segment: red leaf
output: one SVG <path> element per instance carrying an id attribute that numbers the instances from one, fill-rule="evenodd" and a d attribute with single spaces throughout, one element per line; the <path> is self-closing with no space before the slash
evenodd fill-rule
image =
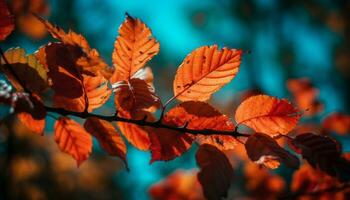
<path id="1" fill-rule="evenodd" d="M 230 163 L 225 154 L 213 146 L 206 144 L 200 146 L 196 154 L 196 159 L 197 163 L 201 170 L 198 174 L 198 179 L 201 184 L 203 189 L 204 195 L 208 200 L 213 200 L 222 199 L 222 197 L 227 197 L 228 190 L 230 186 L 233 175 L 233 169 Z"/>
<path id="2" fill-rule="evenodd" d="M 70 154 L 76 161 L 79 168 L 80 164 L 88 158 L 92 150 L 92 139 L 89 133 L 85 131 L 85 129 L 78 123 L 66 117 L 62 117 L 57 120 L 55 124 L 54 129 L 55 140 L 62 152 Z"/>

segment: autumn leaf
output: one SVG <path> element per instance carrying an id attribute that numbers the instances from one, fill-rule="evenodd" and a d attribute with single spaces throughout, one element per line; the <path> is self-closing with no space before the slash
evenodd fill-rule
<path id="1" fill-rule="evenodd" d="M 279 99 L 265 95 L 257 95 L 249 98 L 242 102 L 237 109 L 235 114 L 235 118 L 238 125 L 243 124 L 253 129 L 257 132 L 268 134 L 272 136 L 275 136 L 279 134 L 286 134 L 296 127 L 301 115 L 300 115 L 298 110 L 285 99 Z"/>
<path id="2" fill-rule="evenodd" d="M 47 34 L 46 28 L 45 27 L 37 18 L 30 14 L 24 14 L 26 15 L 21 15 L 16 17 L 16 20 L 20 31 L 25 34 L 34 39 L 34 40 L 38 40 L 44 38 Z"/>
<path id="3" fill-rule="evenodd" d="M 14 18 L 9 11 L 9 10 L 6 4 L 6 0 L 0 0 L 0 41 L 1 41 L 5 40 L 8 35 L 14 30 Z"/>
<path id="4" fill-rule="evenodd" d="M 315 191 L 319 191 L 334 187 L 338 187 L 342 185 L 336 178 L 329 176 L 321 171 L 313 168 L 309 164 L 305 164 L 298 170 L 294 172 L 292 179 L 291 186 L 291 190 L 295 193 L 310 193 Z M 303 199 L 307 200 L 308 199 L 312 200 L 313 199 L 348 199 L 346 198 L 350 193 L 347 191 L 331 191 L 330 191 L 309 196 L 305 196 Z"/>
<path id="5" fill-rule="evenodd" d="M 344 181 L 348 181 L 350 178 L 350 176 L 342 176 L 342 174 L 350 174 L 350 162 L 345 159 L 341 157 L 341 150 L 339 144 L 333 139 L 327 136 L 322 135 L 318 135 L 311 133 L 305 133 L 297 136 L 293 139 L 289 139 L 288 142 L 289 146 L 296 152 L 302 155 L 308 162 L 312 167 L 320 169 L 326 173 L 331 176 L 338 177 L 339 180 Z"/>
<path id="6" fill-rule="evenodd" d="M 132 77 L 132 78 L 144 80 L 147 84 L 147 87 L 153 88 L 149 91 L 154 91 L 155 89 L 153 82 L 154 77 L 153 74 L 152 69 L 149 67 L 144 67 L 137 71 Z M 144 110 L 152 113 L 156 112 L 156 110 L 160 107 L 162 103 L 161 104 L 161 100 L 157 95 L 157 98 L 159 98 L 156 103 L 152 106 L 146 109 L 142 109 Z"/>
<path id="7" fill-rule="evenodd" d="M 117 124 L 120 130 L 131 145 L 140 150 L 145 151 L 149 150 L 150 145 L 150 141 L 148 132 L 142 128 L 136 125 L 128 123 L 121 122 L 117 122 Z"/>
<path id="8" fill-rule="evenodd" d="M 196 154 L 196 158 L 197 164 L 200 168 L 200 172 L 198 174 L 198 179 L 201 184 L 203 189 L 204 195 L 208 200 L 213 200 L 222 199 L 222 197 L 227 197 L 228 190 L 230 186 L 233 175 L 233 169 L 229 161 L 225 155 L 219 150 L 216 147 L 206 144 L 200 146 Z"/>
<path id="9" fill-rule="evenodd" d="M 246 188 L 250 195 L 248 196 L 252 199 L 278 199 L 281 195 L 285 191 L 286 183 L 282 176 L 272 173 L 268 168 L 263 168 L 256 164 L 251 162 L 245 163 L 243 168 L 245 188 Z"/>
<path id="10" fill-rule="evenodd" d="M 6 59 L 11 66 L 5 65 L 5 60 L 1 57 L 1 65 L 0 71 L 4 73 L 7 78 L 16 89 L 18 91 L 24 91 L 23 87 L 22 87 L 21 83 L 23 83 L 26 88 L 31 92 L 38 94 L 40 94 L 45 91 L 48 87 L 48 82 L 47 84 L 48 78 L 45 69 L 35 57 L 34 55 L 26 55 L 25 49 L 19 48 L 14 48 L 6 51 L 4 55 Z M 21 82 L 18 81 L 11 71 L 8 67 L 11 67 Z"/>
<path id="11" fill-rule="evenodd" d="M 45 123 L 46 111 L 39 96 L 35 94 L 32 94 L 32 95 L 29 99 L 31 106 L 17 106 L 16 111 L 18 114 L 17 116 L 20 122 L 26 126 L 29 130 L 37 134 L 42 135 L 44 134 Z"/>
<path id="12" fill-rule="evenodd" d="M 343 113 L 334 112 L 326 117 L 323 122 L 322 125 L 324 130 L 325 129 L 327 131 L 336 133 L 340 135 L 345 135 L 350 132 L 350 116 Z"/>
<path id="13" fill-rule="evenodd" d="M 154 56 L 159 52 L 159 44 L 153 36 L 151 30 L 140 20 L 127 15 L 125 20 L 118 30 L 119 34 L 115 42 L 112 57 L 113 64 L 116 70 L 110 79 L 111 83 L 115 83 L 119 81 L 124 81 L 129 79 L 150 60 Z"/>
<path id="14" fill-rule="evenodd" d="M 86 92 L 88 103 L 88 112 L 92 112 L 95 109 L 100 107 L 106 103 L 110 96 L 112 92 L 108 86 L 108 81 L 102 76 L 89 76 L 83 75 L 83 86 L 86 91 L 83 91 L 83 95 L 77 98 L 69 98 L 62 96 L 58 95 L 54 95 L 53 101 L 55 106 L 58 107 L 64 108 L 68 110 L 79 112 L 83 112 L 85 109 L 86 101 L 85 96 L 85 92 Z"/>
<path id="15" fill-rule="evenodd" d="M 281 162 L 292 168 L 299 168 L 299 159 L 294 155 L 290 153 L 278 145 L 276 141 L 269 136 L 261 133 L 255 133 L 246 140 L 245 147 L 246 148 L 247 154 L 252 161 L 258 164 L 266 166 L 268 168 L 273 169 L 278 168 Z"/>
<path id="16" fill-rule="evenodd" d="M 55 142 L 57 143 L 61 151 L 70 154 L 76 161 L 79 168 L 80 164 L 88 158 L 92 150 L 92 139 L 89 133 L 78 123 L 66 117 L 61 117 L 55 122 L 54 131 Z"/>
<path id="17" fill-rule="evenodd" d="M 46 0 L 29 0 L 25 1 L 21 0 L 13 0 L 9 3 L 11 3 L 11 10 L 16 17 L 15 18 L 16 24 L 18 28 L 21 32 L 27 36 L 28 36 L 35 40 L 43 39 L 46 36 L 47 32 L 44 24 L 43 24 L 31 13 L 34 13 L 42 16 L 43 15 L 48 16 L 50 13 L 50 9 L 49 2 Z"/>
<path id="18" fill-rule="evenodd" d="M 151 144 L 150 148 L 152 157 L 150 163 L 157 161 L 167 161 L 172 160 L 180 156 L 188 150 L 191 146 L 195 138 L 193 135 L 177 131 L 164 128 L 153 128 L 151 127 L 146 129 L 148 130 Z M 164 116 L 161 123 L 171 126 L 177 126 L 177 116 L 174 116 L 172 112 L 167 112 Z"/>
<path id="19" fill-rule="evenodd" d="M 319 94 L 319 90 L 313 86 L 310 80 L 306 78 L 301 78 L 297 79 L 289 79 L 287 83 L 287 87 L 288 89 L 292 94 L 296 103 L 300 110 L 305 110 L 305 115 L 308 116 L 312 116 L 316 114 L 317 114 L 323 110 L 323 105 L 318 99 Z"/>
<path id="20" fill-rule="evenodd" d="M 153 106 L 157 108 L 160 107 L 160 101 L 159 97 L 155 93 L 154 88 L 144 80 L 136 78 L 131 79 L 126 81 L 121 81 L 116 83 L 112 86 L 114 90 L 115 94 L 115 104 L 117 108 L 121 108 L 125 111 L 131 112 L 135 112 L 139 110 L 147 109 Z"/>
<path id="21" fill-rule="evenodd" d="M 198 200 L 203 200 L 204 198 L 201 186 L 197 178 L 197 170 L 190 170 L 186 171 L 182 170 L 177 170 L 168 176 L 163 180 L 153 185 L 149 189 L 149 193 L 152 199 L 159 200 L 173 200 L 177 199 Z"/>
<path id="22" fill-rule="evenodd" d="M 124 162 L 127 168 L 126 155 L 126 150 L 127 152 L 126 146 L 122 138 L 119 133 L 118 133 L 110 122 L 93 117 L 92 118 L 88 118 L 85 122 L 84 126 L 86 130 L 96 138 L 101 146 L 109 155 L 113 156 L 117 156 L 121 158 Z"/>
<path id="23" fill-rule="evenodd" d="M 218 50 L 218 46 L 214 45 L 212 46 L 204 46 L 195 50 L 187 56 L 177 70 L 173 85 L 174 91 L 174 96 L 181 101 L 205 101 L 209 99 L 211 95 L 233 79 L 238 72 L 241 60 L 242 51 L 240 50 L 223 48 L 222 50 Z"/>
<path id="24" fill-rule="evenodd" d="M 142 119 L 146 116 L 149 121 L 155 121 L 154 117 L 151 113 L 155 111 L 161 105 L 159 97 L 155 94 L 155 90 L 153 84 L 153 75 L 151 69 L 148 67 L 141 69 L 134 74 L 130 80 L 124 81 L 120 81 L 112 85 L 115 91 L 115 105 L 119 113 L 118 114 L 119 116 L 130 119 Z M 135 147 L 141 150 L 148 150 L 150 146 L 150 140 L 148 132 L 143 128 L 137 125 L 129 123 L 119 122 L 118 121 L 118 125 L 121 131 L 128 141 Z"/>
<path id="25" fill-rule="evenodd" d="M 150 149 L 149 148 L 151 143 L 150 142 L 149 134 L 146 129 L 140 126 L 130 123 L 121 122 L 117 122 L 117 124 L 120 130 L 130 144 L 137 148 L 137 149 L 145 151 Z M 118 115 L 125 118 L 130 119 L 142 119 L 146 116 L 147 116 L 146 120 L 149 121 L 155 121 L 155 120 L 154 116 L 150 113 L 146 111 L 140 111 L 132 114 L 128 112 L 119 111 Z"/>
<path id="26" fill-rule="evenodd" d="M 107 64 L 101 59 L 99 54 L 97 50 L 91 48 L 87 40 L 83 36 L 72 31 L 71 30 L 67 33 L 62 29 L 56 25 L 54 25 L 38 16 L 36 16 L 45 26 L 48 32 L 55 38 L 61 41 L 63 44 L 73 46 L 79 47 L 83 52 L 83 56 L 76 60 L 76 66 L 80 68 L 85 74 L 89 74 L 95 76 L 99 73 L 107 79 L 109 79 L 113 72 L 113 70 L 109 68 Z"/>
<path id="27" fill-rule="evenodd" d="M 28 113 L 21 113 L 17 115 L 17 116 L 21 123 L 25 125 L 29 130 L 39 135 L 43 135 L 44 134 L 45 124 L 45 119 L 35 119 Z"/>
<path id="28" fill-rule="evenodd" d="M 94 76 L 87 75 L 78 69 L 80 68 L 75 65 L 77 61 L 83 54 L 79 47 L 67 45 L 60 43 L 52 43 L 40 48 L 36 55 L 39 60 L 45 67 L 52 83 L 52 88 L 55 92 L 53 102 L 56 107 L 64 108 L 71 111 L 81 112 L 85 110 L 85 106 L 88 105 L 88 110 L 90 112 L 94 109 L 103 105 L 109 98 L 111 94 L 108 84 L 108 80 L 98 73 Z M 86 101 L 85 94 L 87 96 L 88 104 Z"/>
<path id="29" fill-rule="evenodd" d="M 80 48 L 75 46 L 67 45 L 60 43 L 50 43 L 38 49 L 35 55 L 36 57 L 45 68 L 50 79 L 51 84 L 51 88 L 54 90 L 55 94 L 65 97 L 70 98 L 77 98 L 82 96 L 83 94 L 82 75 L 75 63 L 83 54 Z"/>
<path id="30" fill-rule="evenodd" d="M 169 110 L 168 115 L 174 116 L 174 121 L 178 127 L 184 126 L 186 124 L 188 129 L 201 130 L 208 129 L 222 131 L 233 131 L 235 128 L 234 124 L 230 120 L 229 118 L 218 111 L 209 104 L 204 102 L 188 101 L 189 102 L 184 102 Z M 220 135 L 198 135 L 197 140 L 199 144 L 210 144 L 216 147 L 221 150 L 226 150 L 233 149 L 237 143 L 236 139 L 232 136 Z"/>

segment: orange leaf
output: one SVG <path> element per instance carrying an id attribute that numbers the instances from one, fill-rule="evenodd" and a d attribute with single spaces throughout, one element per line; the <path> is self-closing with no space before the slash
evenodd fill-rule
<path id="1" fill-rule="evenodd" d="M 22 14 L 18 16 L 16 14 L 16 20 L 19 30 L 26 35 L 34 39 L 35 40 L 43 39 L 46 35 L 47 33 L 46 28 L 36 17 L 31 14 Z"/>
<path id="2" fill-rule="evenodd" d="M 55 38 L 59 40 L 64 44 L 74 46 L 76 46 L 80 48 L 84 54 L 84 56 L 80 57 L 75 64 L 88 74 L 91 73 L 95 76 L 98 72 L 107 79 L 109 79 L 113 72 L 113 70 L 109 69 L 108 65 L 101 59 L 97 50 L 91 48 L 87 41 L 83 36 L 70 30 L 67 34 L 64 30 L 57 26 L 52 24 L 45 20 L 37 16 L 38 19 L 43 23 L 50 34 Z"/>
<path id="3" fill-rule="evenodd" d="M 317 169 L 313 169 L 310 165 L 305 164 L 298 170 L 294 172 L 292 179 L 291 186 L 291 190 L 295 193 L 311 193 L 317 191 L 321 191 L 330 188 L 339 187 L 342 185 L 336 179 L 323 173 Z M 347 199 L 347 194 L 346 190 L 342 191 L 336 191 L 328 190 L 330 191 L 317 194 L 317 193 L 311 196 L 306 196 L 301 199 L 305 200 L 328 199 Z"/>
<path id="4" fill-rule="evenodd" d="M 253 96 L 242 102 L 239 106 L 236 111 L 235 118 L 237 123 L 246 125 L 258 132 L 264 133 L 273 136 L 280 134 L 286 134 L 296 127 L 297 124 L 300 117 L 298 110 L 285 99 L 279 99 L 265 95 L 256 95 L 258 96 Z"/>
<path id="5" fill-rule="evenodd" d="M 74 46 L 67 45 L 60 43 L 50 43 L 44 46 L 39 49 L 35 55 L 40 62 L 46 69 L 48 72 L 47 74 L 51 80 L 52 88 L 55 92 L 55 94 L 65 97 L 70 98 L 77 98 L 83 95 L 83 91 L 81 71 L 75 64 L 80 57 L 83 56 L 83 52 L 78 47 Z"/>
<path id="6" fill-rule="evenodd" d="M 83 75 L 83 85 L 85 88 L 88 100 L 88 111 L 91 112 L 96 108 L 100 107 L 108 100 L 110 96 L 112 91 L 108 88 L 108 83 L 106 79 L 102 76 L 101 75 L 95 76 L 94 77 L 90 76 Z M 58 107 L 64 108 L 68 110 L 79 112 L 80 112 L 84 111 L 85 107 L 85 94 L 83 91 L 83 95 L 77 98 L 69 98 L 62 96 L 58 95 L 54 95 L 54 97 L 53 101 L 55 106 Z"/>
<path id="7" fill-rule="evenodd" d="M 187 101 L 189 102 L 184 102 L 173 108 L 167 114 L 173 116 L 176 120 L 176 125 L 179 127 L 184 125 L 188 122 L 187 128 L 199 130 L 204 129 L 209 129 L 221 131 L 233 131 L 235 126 L 234 125 L 227 116 L 224 115 L 211 106 L 210 104 L 203 102 Z M 197 135 L 197 141 L 201 144 L 205 144 L 205 143 L 213 145 L 219 149 L 224 150 L 233 149 L 237 142 L 235 138 L 231 136 L 219 135 Z"/>
<path id="8" fill-rule="evenodd" d="M 125 137 L 128 141 L 131 144 L 138 149 L 141 150 L 145 151 L 149 149 L 150 145 L 150 140 L 148 132 L 144 128 L 134 124 L 122 122 L 117 122 L 117 124 L 120 130 Z M 147 120 L 149 121 L 153 121 L 155 120 L 152 114 L 148 112 L 144 111 L 139 111 L 139 112 L 132 114 L 131 114 L 127 112 L 119 112 L 119 116 L 126 118 L 139 119 L 143 119 L 146 114 L 147 116 Z"/>
<path id="9" fill-rule="evenodd" d="M 115 103 L 116 107 L 125 111 L 134 112 L 140 110 L 149 108 L 153 106 L 158 107 L 160 106 L 160 101 L 159 97 L 155 93 L 155 91 L 152 85 L 146 83 L 146 81 L 137 78 L 133 78 L 127 81 L 121 81 L 114 84 L 113 85 L 114 90 L 115 94 Z"/>
<path id="10" fill-rule="evenodd" d="M 85 122 L 84 126 L 86 130 L 94 136 L 99 142 L 101 146 L 109 155 L 113 156 L 117 156 L 121 158 L 124 162 L 127 168 L 126 157 L 126 150 L 127 152 L 126 146 L 121 136 L 120 135 L 115 129 L 112 124 L 107 121 L 92 117 L 93 118 L 88 118 Z"/>
<path id="11" fill-rule="evenodd" d="M 186 152 L 191 146 L 195 138 L 193 135 L 176 131 L 163 128 L 146 128 L 149 132 L 150 140 L 151 144 L 150 148 L 152 156 L 150 163 L 157 161 L 167 161 L 172 160 Z M 177 117 L 173 115 L 174 114 L 170 112 L 165 114 L 163 118 L 162 123 L 172 126 L 177 126 Z"/>
<path id="12" fill-rule="evenodd" d="M 75 46 L 66 45 L 61 43 L 52 43 L 39 49 L 36 56 L 45 67 L 52 82 L 52 87 L 55 92 L 54 99 L 54 105 L 71 111 L 82 112 L 85 108 L 85 91 L 89 100 L 88 111 L 90 112 L 94 109 L 100 107 L 107 101 L 111 94 L 111 91 L 108 87 L 108 81 L 102 75 L 98 73 L 94 76 L 91 76 L 84 73 L 77 67 L 76 63 L 83 55 L 80 49 Z"/>
<path id="13" fill-rule="evenodd" d="M 155 184 L 150 187 L 149 192 L 152 199 L 161 200 L 173 200 L 177 199 L 196 200 L 203 200 L 204 198 L 201 187 L 197 178 L 196 174 L 196 170 L 191 170 L 187 171 L 181 170 L 177 170 L 158 183 Z"/>
<path id="14" fill-rule="evenodd" d="M 114 49 L 112 57 L 113 63 L 116 70 L 115 71 L 110 80 L 112 84 L 113 83 L 129 79 L 140 69 L 154 56 L 159 52 L 159 44 L 156 40 L 152 35 L 151 31 L 141 20 L 130 17 L 128 14 L 125 20 L 119 29 L 119 35 L 116 40 L 114 45 Z"/>
<path id="15" fill-rule="evenodd" d="M 239 69 L 241 59 L 242 51 L 240 50 L 223 48 L 222 50 L 218 50 L 216 45 L 214 45 L 209 47 L 205 46 L 198 48 L 188 55 L 178 69 L 175 78 L 173 85 L 174 90 L 174 94 L 180 101 L 188 101 L 192 100 L 197 101 L 205 101 L 209 99 L 211 95 L 233 79 L 237 73 Z"/>
<path id="16" fill-rule="evenodd" d="M 14 27 L 14 18 L 9 11 L 7 6 L 6 4 L 6 0 L 0 0 L 0 41 L 1 41 L 5 40 L 8 35 L 13 31 Z"/>
<path id="17" fill-rule="evenodd" d="M 350 132 L 350 116 L 342 113 L 338 113 L 336 112 L 331 114 L 325 118 L 322 124 L 324 129 L 328 131 L 334 132 L 340 135 L 345 135 Z"/>
<path id="18" fill-rule="evenodd" d="M 196 154 L 196 158 L 197 164 L 201 170 L 198 174 L 198 179 L 201 184 L 203 189 L 204 195 L 207 199 L 222 199 L 222 197 L 227 197 L 228 190 L 230 186 L 233 175 L 233 169 L 230 163 L 225 154 L 213 146 L 206 144 L 200 146 Z"/>
<path id="19" fill-rule="evenodd" d="M 258 164 L 262 164 L 269 168 L 273 169 L 278 168 L 281 162 L 285 163 L 288 167 L 295 168 L 299 168 L 299 159 L 295 156 L 279 146 L 277 142 L 269 136 L 261 133 L 255 133 L 248 138 L 245 144 L 245 149 L 246 147 L 247 154 L 251 160 Z"/>
<path id="20" fill-rule="evenodd" d="M 46 36 L 47 32 L 44 24 L 43 24 L 31 13 L 34 13 L 42 16 L 43 15 L 48 16 L 50 13 L 50 9 L 49 2 L 46 0 L 29 0 L 25 1 L 21 0 L 12 0 L 11 3 L 11 9 L 13 13 L 16 17 L 15 18 L 17 27 L 21 32 L 27 36 L 28 36 L 35 40 L 43 39 Z"/>
<path id="21" fill-rule="evenodd" d="M 32 107 L 28 106 L 27 106 L 20 108 L 16 108 L 16 112 L 20 112 L 17 116 L 20 122 L 26 126 L 29 130 L 37 134 L 42 135 L 45 127 L 45 123 L 46 111 L 39 96 L 33 93 L 29 100 L 31 101 Z"/>
<path id="22" fill-rule="evenodd" d="M 301 78 L 297 79 L 292 79 L 288 80 L 287 85 L 288 89 L 292 94 L 297 105 L 301 110 L 305 110 L 305 115 L 310 116 L 314 115 L 318 113 L 323 110 L 323 104 L 320 103 L 318 99 L 319 91 L 318 89 L 314 88 L 310 80 L 306 78 Z"/>
<path id="23" fill-rule="evenodd" d="M 258 165 L 251 162 L 247 162 L 243 167 L 244 173 L 244 177 L 245 187 L 249 193 L 249 198 L 254 199 L 277 199 L 285 192 L 285 188 L 286 184 L 284 179 L 281 176 L 271 173 L 271 171 L 266 168 L 262 168 Z"/>
<path id="24" fill-rule="evenodd" d="M 76 161 L 79 168 L 80 164 L 88 158 L 92 150 L 92 139 L 89 133 L 85 131 L 85 129 L 78 123 L 66 117 L 62 117 L 57 120 L 55 124 L 54 129 L 55 140 L 62 152 L 70 154 Z"/>
<path id="25" fill-rule="evenodd" d="M 148 150 L 150 145 L 150 141 L 149 136 L 147 131 L 146 131 L 142 128 L 136 125 L 128 123 L 118 122 L 117 124 L 120 129 L 120 130 L 128 141 L 129 142 L 135 147 L 140 150 L 146 151 Z"/>
<path id="26" fill-rule="evenodd" d="M 29 113 L 19 113 L 17 116 L 18 118 L 21 122 L 23 124 L 31 131 L 37 134 L 42 135 L 44 134 L 45 124 L 45 118 L 43 119 L 38 119 L 38 120 L 33 118 Z"/>

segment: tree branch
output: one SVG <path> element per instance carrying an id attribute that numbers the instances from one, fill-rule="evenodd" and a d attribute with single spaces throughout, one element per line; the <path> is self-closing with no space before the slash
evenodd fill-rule
<path id="1" fill-rule="evenodd" d="M 168 125 L 158 121 L 153 122 L 149 121 L 148 122 L 145 118 L 141 119 L 131 119 L 120 117 L 115 115 L 107 116 L 99 115 L 92 113 L 78 112 L 70 111 L 60 108 L 56 108 L 45 106 L 45 109 L 49 112 L 56 113 L 64 116 L 69 115 L 74 116 L 85 119 L 90 117 L 94 117 L 111 122 L 118 122 L 116 121 L 134 124 L 141 126 L 146 126 L 156 128 L 163 128 L 171 130 L 178 131 L 183 133 L 187 133 L 195 135 L 214 135 L 218 134 L 222 135 L 226 135 L 234 137 L 249 137 L 250 135 L 251 134 L 241 133 L 235 130 L 229 131 L 223 131 L 208 129 L 203 129 L 199 130 L 193 129 L 188 129 L 187 126 L 177 127 Z"/>

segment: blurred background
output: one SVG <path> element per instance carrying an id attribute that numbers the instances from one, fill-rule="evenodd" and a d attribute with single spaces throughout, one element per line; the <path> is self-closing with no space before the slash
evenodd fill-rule
<path id="1" fill-rule="evenodd" d="M 245 50 L 240 71 L 234 80 L 214 95 L 211 103 L 222 112 L 231 117 L 240 101 L 251 93 L 261 93 L 297 101 L 293 96 L 293 87 L 288 80 L 306 80 L 317 92 L 313 93 L 312 102 L 317 104 L 314 112 L 304 115 L 303 124 L 318 124 L 330 113 L 336 111 L 349 113 L 350 57 L 350 1 L 318 0 L 303 1 L 299 0 L 202 0 L 192 1 L 130 0 L 126 1 L 116 0 L 15 0 L 8 2 L 16 21 L 16 30 L 0 45 L 4 49 L 18 46 L 26 49 L 27 53 L 33 53 L 42 45 L 54 40 L 29 13 L 35 13 L 48 19 L 66 30 L 71 29 L 85 36 L 92 47 L 97 49 L 110 66 L 114 41 L 118 34 L 118 28 L 125 18 L 125 12 L 144 21 L 152 30 L 153 34 L 160 43 L 160 53 L 147 64 L 152 68 L 155 75 L 155 87 L 163 102 L 173 96 L 172 83 L 177 68 L 188 53 L 201 46 L 216 44 L 222 47 L 239 48 Z M 94 140 L 94 148 L 92 156 L 78 169 L 70 156 L 60 152 L 52 137 L 53 118 L 48 118 L 45 137 L 30 134 L 14 117 L 7 117 L 8 113 L 5 109 L 0 109 L 3 124 L 0 128 L 0 159 L 1 169 L 6 168 L 8 157 L 11 152 L 12 174 L 8 174 L 1 170 L 1 194 L 11 193 L 10 198 L 18 199 L 151 199 L 148 190 L 150 186 L 165 178 L 177 169 L 191 169 L 196 167 L 194 156 L 196 146 L 181 157 L 169 162 L 159 162 L 149 165 L 150 153 L 137 150 L 129 145 L 127 157 L 130 172 L 125 169 L 120 159 L 107 156 Z M 236 173 L 238 178 L 231 192 L 231 197 L 251 195 L 251 192 L 237 192 L 240 187 L 236 183 L 247 183 L 242 178 L 243 172 L 239 164 L 234 164 L 239 168 Z M 290 181 L 292 171 L 283 168 L 273 172 L 285 178 L 287 186 Z M 337 136 L 345 151 L 350 151 L 350 139 L 346 136 Z M 111 101 L 101 110 L 106 112 L 114 105 Z M 7 140 L 7 134 L 16 134 L 13 141 Z M 15 147 L 9 153 L 7 147 L 9 142 Z M 306 109 L 312 104 L 299 107 Z"/>

